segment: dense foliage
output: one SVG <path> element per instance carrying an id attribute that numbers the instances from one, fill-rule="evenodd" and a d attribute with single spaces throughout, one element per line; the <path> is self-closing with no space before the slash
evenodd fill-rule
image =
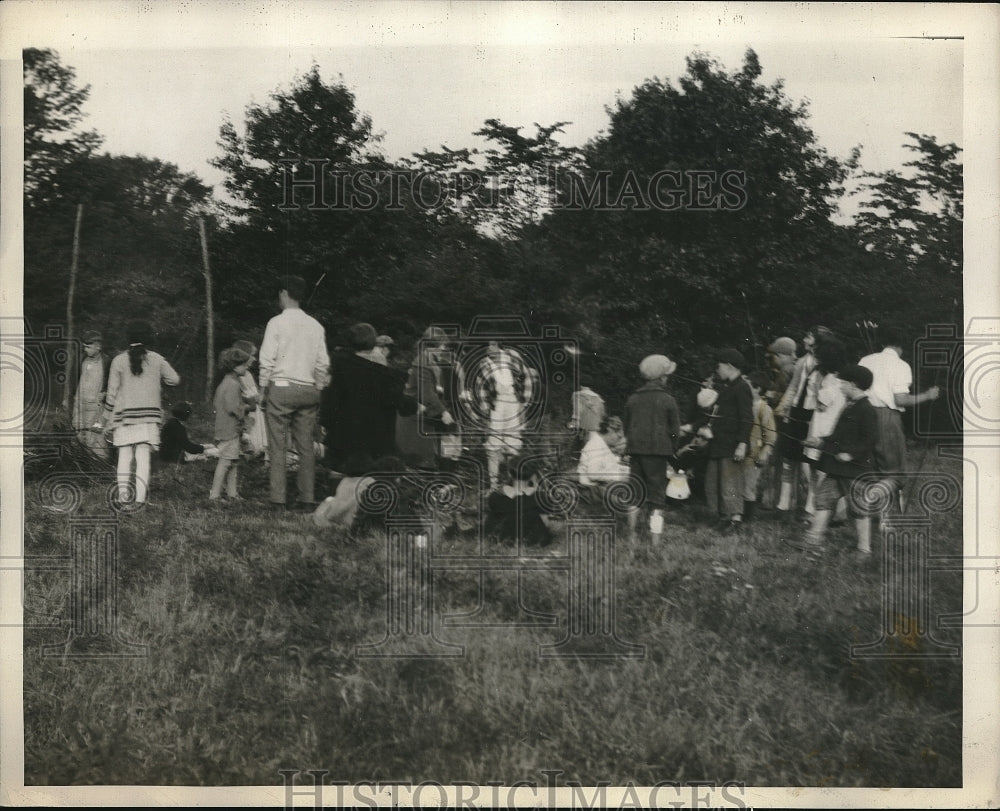
<path id="1" fill-rule="evenodd" d="M 961 292 L 962 167 L 957 146 L 907 132 L 915 157 L 897 172 L 863 173 L 859 149 L 843 159 L 827 154 L 810 128 L 808 106 L 788 98 L 780 82 L 765 85 L 753 50 L 734 73 L 703 54 L 692 55 L 679 82 L 648 78 L 609 108 L 607 129 L 580 149 L 559 143 L 565 121 L 536 126 L 533 135 L 493 118 L 474 134 L 488 144 L 485 149 L 440 147 L 393 163 L 380 153 L 377 131 L 342 81 L 325 82 L 317 65 L 262 104 L 248 105 L 243 123 L 223 122 L 215 165 L 226 172 L 227 201 L 214 200 L 201 180 L 157 159 L 96 154 L 97 134 L 77 132 L 87 92 L 52 51 L 26 51 L 26 314 L 35 325 L 64 318 L 63 281 L 68 273 L 76 203 L 84 203 L 76 322 L 102 326 L 113 338 L 128 318 L 145 315 L 161 333 L 161 349 L 184 365 L 204 358 L 203 297 L 196 217 L 207 217 L 218 341 L 259 336 L 273 309 L 274 280 L 284 273 L 302 274 L 311 287 L 308 308 L 326 323 L 332 341 L 342 326 L 361 318 L 394 335 L 404 348 L 431 321 L 468 325 L 477 314 L 514 313 L 525 316 L 535 330 L 552 323 L 580 342 L 590 371 L 614 400 L 632 387 L 635 362 L 647 351 L 666 351 L 679 359 L 687 376 L 697 378 L 712 346 L 734 344 L 760 364 L 764 345 L 778 333 L 796 336 L 811 323 L 827 323 L 862 350 L 857 321 L 894 322 L 918 338 L 926 323 L 958 321 Z M 862 212 L 851 225 L 837 224 L 833 215 L 850 179 L 863 181 Z"/>

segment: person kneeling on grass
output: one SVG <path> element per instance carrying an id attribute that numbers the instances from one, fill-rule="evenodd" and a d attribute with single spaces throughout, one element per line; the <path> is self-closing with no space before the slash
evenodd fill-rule
<path id="1" fill-rule="evenodd" d="M 194 411 L 190 402 L 181 402 L 173 406 L 171 411 L 172 417 L 165 423 L 161 432 L 161 442 L 159 452 L 160 461 L 172 464 L 177 464 L 219 455 L 213 444 L 199 444 L 190 440 L 185 424 Z"/>
<path id="2" fill-rule="evenodd" d="M 241 453 L 240 443 L 246 415 L 249 407 L 242 396 L 240 376 L 246 373 L 250 358 L 249 354 L 237 348 L 230 348 L 221 353 L 219 364 L 225 375 L 215 391 L 215 437 L 218 450 L 218 461 L 214 476 L 209 500 L 219 502 L 225 484 L 228 500 L 239 500 L 237 484 L 238 466 Z"/>
<path id="3" fill-rule="evenodd" d="M 609 443 L 609 433 L 608 429 L 611 418 L 602 418 L 598 430 L 590 430 L 588 439 L 581 452 L 577 469 L 578 481 L 583 485 L 612 482 L 619 482 L 627 480 L 630 472 L 629 467 L 612 449 Z M 613 434 L 611 441 L 615 441 Z"/>
<path id="4" fill-rule="evenodd" d="M 866 396 L 872 384 L 872 372 L 864 367 L 853 365 L 843 369 L 840 374 L 840 385 L 848 403 L 841 412 L 833 431 L 825 440 L 817 440 L 822 452 L 819 469 L 827 474 L 815 497 L 815 515 L 805 538 L 804 548 L 817 552 L 822 549 L 823 537 L 833 509 L 841 496 L 846 497 L 849 511 L 854 518 L 857 536 L 857 551 L 866 556 L 871 555 L 870 534 L 870 516 L 861 513 L 856 498 L 852 498 L 852 484 L 859 476 L 874 470 L 874 451 L 878 428 L 877 414 Z"/>

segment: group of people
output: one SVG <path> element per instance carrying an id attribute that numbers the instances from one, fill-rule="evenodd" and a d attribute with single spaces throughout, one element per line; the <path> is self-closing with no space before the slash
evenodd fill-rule
<path id="1" fill-rule="evenodd" d="M 260 348 L 241 340 L 221 353 L 214 399 L 214 436 L 210 445 L 191 441 L 184 424 L 193 412 L 189 402 L 174 405 L 171 418 L 161 427 L 162 386 L 176 386 L 181 378 L 165 359 L 153 349 L 149 326 L 136 321 L 128 330 L 129 348 L 110 361 L 102 352 L 102 336 L 94 331 L 83 334 L 84 353 L 66 403 L 81 442 L 101 458 L 110 459 L 111 445 L 117 449 L 118 499 L 123 502 L 147 503 L 153 451 L 165 462 L 176 463 L 202 456 L 218 459 L 208 499 L 213 502 L 240 501 L 238 474 L 242 458 L 262 455 L 269 467 L 268 505 L 278 510 L 314 511 L 317 458 L 339 475 L 350 478 L 402 463 L 417 468 L 435 468 L 462 454 L 463 440 L 456 414 L 463 414 L 463 427 L 477 426 L 483 441 L 492 486 L 498 486 L 504 460 L 520 451 L 526 410 L 539 385 L 538 373 L 516 348 L 489 341 L 472 358 L 456 359 L 449 335 L 432 326 L 422 336 L 418 353 L 404 378 L 388 362 L 394 341 L 365 322 L 351 326 L 331 354 L 322 324 L 300 308 L 306 290 L 303 279 L 290 275 L 281 281 L 276 299 L 281 312 L 268 321 Z M 287 499 L 289 464 L 294 459 L 297 466 L 294 499 Z M 256 379 L 251 370 L 255 360 L 259 368 Z"/>
<path id="2" fill-rule="evenodd" d="M 292 275 L 281 280 L 277 297 L 280 313 L 268 321 L 260 348 L 242 340 L 220 353 L 212 444 L 192 443 L 183 425 L 192 413 L 190 403 L 175 404 L 172 418 L 161 428 L 161 387 L 177 385 L 179 374 L 153 348 L 149 328 L 140 322 L 129 327 L 129 348 L 110 360 L 102 351 L 102 335 L 92 331 L 83 336 L 84 353 L 72 384 L 72 422 L 82 442 L 97 455 L 109 459 L 110 444 L 117 449 L 118 499 L 146 503 L 154 451 L 170 463 L 201 456 L 218 459 L 208 498 L 214 502 L 240 500 L 238 474 L 241 458 L 263 456 L 269 468 L 268 503 L 273 509 L 315 511 L 316 458 L 349 481 L 383 468 L 445 466 L 462 455 L 470 427 L 482 440 L 491 490 L 497 491 L 523 446 L 522 436 L 541 383 L 537 369 L 515 347 L 492 340 L 461 357 L 452 338 L 436 326 L 426 329 L 405 379 L 388 361 L 394 342 L 365 322 L 351 326 L 330 354 L 323 325 L 301 309 L 306 284 Z M 850 363 L 843 342 L 827 328 L 813 327 L 803 337 L 801 354 L 792 338 L 778 337 L 767 349 L 767 371 L 752 371 L 737 349 L 721 349 L 697 396 L 695 411 L 684 422 L 668 384 L 678 365 L 664 354 L 647 355 L 638 366 L 643 383 L 628 399 L 621 417 L 605 415 L 604 402 L 585 377 L 574 394 L 571 427 L 580 439 L 578 475 L 582 487 L 630 479 L 641 483 L 651 536 L 661 536 L 672 486 L 686 496 L 687 470 L 700 469 L 708 510 L 723 532 L 735 534 L 754 517 L 761 495 L 780 514 L 792 516 L 799 480 L 805 484 L 806 548 L 818 548 L 838 501 L 854 516 L 860 552 L 871 552 L 869 519 L 850 495 L 850 482 L 875 470 L 899 492 L 906 454 L 901 414 L 906 407 L 938 397 L 937 387 L 912 395 L 912 374 L 900 338 L 884 333 L 883 350 Z M 289 461 L 297 457 L 295 499 L 288 500 Z M 641 508 L 629 511 L 629 528 L 636 530 Z"/>
<path id="3" fill-rule="evenodd" d="M 725 534 L 739 534 L 747 521 L 754 519 L 761 496 L 772 500 L 768 507 L 787 519 L 795 515 L 795 501 L 800 489 L 806 493 L 800 510 L 808 528 L 803 539 L 791 539 L 792 544 L 812 552 L 820 550 L 834 510 L 840 509 L 854 517 L 859 554 L 871 554 L 870 518 L 860 492 L 851 487 L 861 476 L 872 473 L 897 496 L 896 503 L 901 509 L 907 453 L 901 415 L 906 407 L 938 398 L 937 386 L 912 394 L 912 369 L 902 358 L 904 341 L 897 335 L 883 332 L 882 349 L 851 363 L 844 344 L 831 330 L 818 326 L 806 331 L 799 356 L 795 340 L 780 336 L 767 348 L 768 370 L 750 372 L 745 357 L 731 347 L 717 352 L 715 370 L 703 379 L 692 417 L 682 425 L 677 403 L 667 386 L 677 364 L 664 355 L 649 355 L 638 364 L 643 383 L 627 400 L 623 416 L 624 448 L 605 413 L 603 400 L 585 384 L 574 395 L 573 427 L 585 429 L 589 435 L 579 457 L 578 476 L 583 485 L 629 479 L 641 483 L 652 537 L 660 537 L 672 484 L 686 469 L 700 471 L 710 517 Z M 640 511 L 637 507 L 629 513 L 629 525 L 635 529 Z M 689 491 L 682 486 L 674 497 L 686 498 Z"/>

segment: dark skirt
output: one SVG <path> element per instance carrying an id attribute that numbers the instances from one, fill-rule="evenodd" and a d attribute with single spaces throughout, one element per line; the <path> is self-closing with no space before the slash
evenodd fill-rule
<path id="1" fill-rule="evenodd" d="M 776 454 L 782 458 L 793 462 L 804 461 L 803 448 L 803 442 L 807 436 L 812 416 L 814 410 L 797 407 L 792 407 L 788 418 L 784 420 L 778 430 L 778 437 L 775 449 Z"/>
<path id="2" fill-rule="evenodd" d="M 438 428 L 434 421 L 423 418 L 419 415 L 397 417 L 396 428 L 396 444 L 401 455 L 408 464 L 414 467 L 432 468 L 436 466 L 436 459 L 439 445 Z M 428 432 L 436 435 L 427 436 Z"/>

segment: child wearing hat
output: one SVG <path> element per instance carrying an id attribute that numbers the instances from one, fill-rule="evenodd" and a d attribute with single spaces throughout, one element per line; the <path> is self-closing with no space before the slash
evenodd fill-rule
<path id="1" fill-rule="evenodd" d="M 218 460 L 209 497 L 210 501 L 220 501 L 224 485 L 228 499 L 239 500 L 238 489 L 238 465 L 241 453 L 240 441 L 249 407 L 242 395 L 240 377 L 246 373 L 250 358 L 249 354 L 240 349 L 233 347 L 222 352 L 219 361 L 219 367 L 226 373 L 216 389 L 214 400 L 215 412 L 215 437 L 218 454 Z"/>
<path id="2" fill-rule="evenodd" d="M 643 359 L 639 366 L 640 374 L 646 382 L 629 397 L 626 403 L 623 422 L 626 436 L 631 475 L 643 483 L 645 490 L 645 503 L 651 509 L 649 528 L 655 542 L 663 531 L 663 511 L 666 506 L 667 464 L 674 451 L 675 443 L 680 431 L 679 411 L 675 399 L 666 390 L 667 379 L 676 369 L 676 364 L 664 355 L 654 354 Z M 634 533 L 638 519 L 638 507 L 629 511 L 629 528 Z"/>
<path id="3" fill-rule="evenodd" d="M 875 469 L 874 452 L 878 429 L 878 418 L 867 394 L 873 379 L 871 371 L 858 365 L 851 365 L 841 370 L 839 377 L 841 389 L 848 403 L 841 412 L 832 433 L 824 440 L 815 440 L 822 452 L 819 467 L 826 475 L 815 496 L 815 513 L 810 527 L 806 534 L 806 548 L 815 552 L 821 551 L 824 534 L 837 501 L 842 497 L 846 497 L 849 512 L 854 519 L 857 537 L 857 551 L 865 556 L 871 555 L 870 534 L 870 516 L 864 513 L 852 495 L 852 483 L 860 476 Z"/>
<path id="4" fill-rule="evenodd" d="M 764 396 L 770 406 L 774 409 L 780 401 L 791 380 L 796 365 L 796 343 L 791 337 L 781 336 L 774 340 L 767 348 L 767 360 L 770 373 L 768 377 L 767 386 Z"/>
<path id="5" fill-rule="evenodd" d="M 743 378 L 742 373 L 746 366 L 745 359 L 739 351 L 727 348 L 718 352 L 716 375 L 721 380 L 712 432 L 706 453 L 708 460 L 705 475 L 705 494 L 710 514 L 716 515 L 725 533 L 738 533 L 742 526 L 744 507 L 744 461 L 747 456 L 753 420 L 753 396 L 749 385 Z"/>

